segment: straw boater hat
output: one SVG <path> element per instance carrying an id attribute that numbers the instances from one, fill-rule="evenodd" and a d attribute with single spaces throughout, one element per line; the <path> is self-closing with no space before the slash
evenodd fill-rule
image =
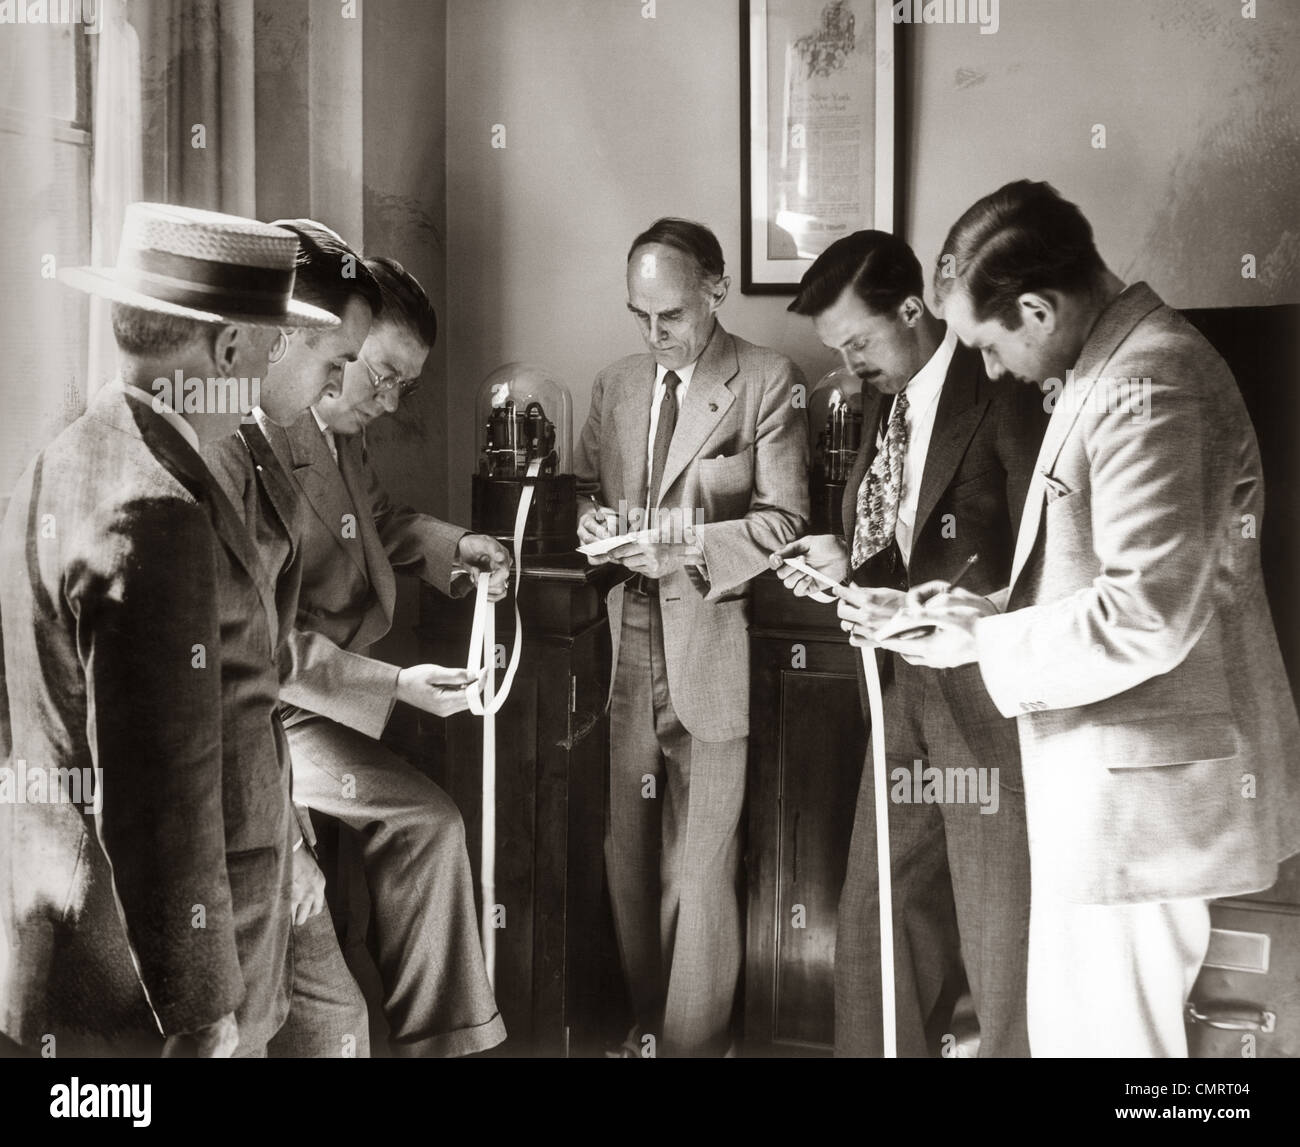
<path id="1" fill-rule="evenodd" d="M 113 268 L 73 267 L 60 271 L 60 278 L 73 287 L 148 311 L 206 322 L 287 328 L 329 328 L 341 321 L 329 311 L 292 299 L 299 239 L 292 231 L 241 217 L 164 204 L 132 203 L 126 209 L 117 263 Z"/>

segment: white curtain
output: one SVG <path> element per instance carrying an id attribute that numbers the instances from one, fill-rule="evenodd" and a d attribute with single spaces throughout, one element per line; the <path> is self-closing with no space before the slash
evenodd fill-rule
<path id="1" fill-rule="evenodd" d="M 141 76 L 139 43 L 136 31 L 128 21 L 124 0 L 102 0 L 102 30 L 99 34 L 94 94 L 94 152 L 91 205 L 91 262 L 99 267 L 115 264 L 126 205 L 143 197 Z M 87 384 L 91 394 L 115 375 L 117 352 L 111 329 L 109 301 L 95 297 L 91 300 Z"/>
<path id="2" fill-rule="evenodd" d="M 87 297 L 56 280 L 58 268 L 89 262 L 91 137 L 87 129 L 82 63 L 94 49 L 95 36 L 73 25 L 4 25 L 0 30 L 0 347 L 0 511 L 29 459 L 85 408 Z"/>

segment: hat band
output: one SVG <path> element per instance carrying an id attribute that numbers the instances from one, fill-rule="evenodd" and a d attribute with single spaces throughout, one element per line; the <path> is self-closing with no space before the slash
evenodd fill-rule
<path id="1" fill-rule="evenodd" d="M 136 249 L 122 253 L 116 276 L 122 284 L 159 300 L 203 310 L 273 317 L 287 317 L 295 276 L 294 268 L 274 269 L 225 263 L 154 250 Z"/>

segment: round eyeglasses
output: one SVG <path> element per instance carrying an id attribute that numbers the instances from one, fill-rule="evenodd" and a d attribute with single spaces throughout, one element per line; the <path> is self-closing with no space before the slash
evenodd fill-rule
<path id="1" fill-rule="evenodd" d="M 395 376 L 388 376 L 380 375 L 368 362 L 365 358 L 359 356 L 359 360 L 367 371 L 373 391 L 378 395 L 390 393 L 396 391 L 401 398 L 407 397 L 417 389 L 420 382 L 419 378 L 402 379 Z"/>

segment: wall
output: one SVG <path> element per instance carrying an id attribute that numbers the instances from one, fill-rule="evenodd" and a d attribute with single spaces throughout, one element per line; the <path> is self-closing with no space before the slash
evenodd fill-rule
<path id="1" fill-rule="evenodd" d="M 356 18 L 343 18 L 333 0 L 256 0 L 257 210 L 260 218 L 311 216 L 334 228 L 363 253 L 389 255 L 401 261 L 427 288 L 441 316 L 445 311 L 445 91 L 445 0 L 391 0 L 355 6 Z M 442 415 L 445 407 L 445 342 L 441 340 L 426 365 L 421 389 L 394 418 L 386 418 L 372 429 L 373 454 L 395 497 L 435 513 L 445 510 Z"/>
<path id="2" fill-rule="evenodd" d="M 452 287 L 448 317 L 448 461 L 451 512 L 469 513 L 469 478 L 475 462 L 473 405 L 476 387 L 494 367 L 517 358 L 537 362 L 555 372 L 574 392 L 574 438 L 588 414 L 591 382 L 601 366 L 644 347 L 626 307 L 624 269 L 627 246 L 636 233 L 662 214 L 682 215 L 708 223 L 719 236 L 734 284 L 720 318 L 736 334 L 782 348 L 814 379 L 832 364 L 805 321 L 784 312 L 788 299 L 740 295 L 739 9 L 735 0 L 656 0 L 656 19 L 642 19 L 642 0 L 586 0 L 580 3 L 539 3 L 534 0 L 452 0 L 448 7 L 448 268 Z M 491 148 L 492 125 L 506 127 L 506 149 Z"/>
<path id="3" fill-rule="evenodd" d="M 444 0 L 383 0 L 355 5 L 356 18 L 344 18 L 335 0 L 256 0 L 258 213 L 261 218 L 311 216 L 334 228 L 364 253 L 394 256 L 418 278 L 430 294 L 440 318 L 446 315 L 445 243 L 446 7 Z M 446 340 L 440 338 L 425 367 L 420 390 L 403 404 L 397 415 L 378 421 L 368 434 L 372 460 L 392 498 L 428 512 L 446 514 Z M 400 579 L 393 628 L 375 653 L 408 664 L 416 655 L 411 628 L 417 621 L 417 588 L 411 579 Z"/>
<path id="4" fill-rule="evenodd" d="M 998 33 L 982 36 L 974 26 L 918 27 L 908 90 L 914 121 L 906 152 L 908 234 L 925 266 L 932 266 L 949 226 L 971 202 L 1009 180 L 1022 177 L 1049 180 L 1091 219 L 1103 259 L 1126 281 L 1144 278 L 1172 305 L 1184 307 L 1300 301 L 1300 4 L 1258 3 L 1256 19 L 1242 19 L 1239 0 L 1001 0 Z M 1242 255 L 1257 256 L 1257 279 L 1242 279 Z M 1106 149 L 1091 146 L 1093 124 L 1106 125 Z"/>
<path id="5" fill-rule="evenodd" d="M 1050 179 L 1089 214 L 1104 258 L 1125 278 L 1145 277 L 1175 305 L 1242 305 L 1300 298 L 1300 223 L 1297 219 L 1300 5 L 1259 2 L 1257 20 L 1243 20 L 1236 0 L 1001 0 L 998 33 L 982 36 L 975 25 L 903 27 L 907 123 L 898 149 L 905 173 L 904 232 L 930 267 L 951 222 L 977 197 L 1018 176 Z M 574 390 L 575 436 L 588 410 L 591 379 L 602 365 L 641 346 L 624 308 L 623 259 L 629 238 L 657 215 L 672 213 L 702 219 L 717 230 L 737 282 L 740 250 L 739 4 L 734 0 L 656 0 L 656 19 L 642 19 L 642 0 L 453 0 L 448 4 L 447 131 L 449 301 L 447 459 L 451 512 L 467 516 L 474 447 L 473 397 L 478 384 L 495 365 L 521 357 L 557 372 Z M 721 316 L 730 330 L 785 351 L 814 379 L 831 363 L 804 321 L 784 313 L 785 299 L 742 297 L 735 283 Z M 1241 256 L 1257 255 L 1258 278 L 1241 279 Z M 493 124 L 506 126 L 506 149 L 490 147 Z M 1095 123 L 1108 128 L 1105 150 L 1090 146 Z"/>
<path id="6" fill-rule="evenodd" d="M 365 252 L 395 257 L 420 281 L 430 296 L 441 323 L 447 314 L 446 287 L 445 91 L 446 25 L 444 0 L 389 0 L 364 6 L 363 168 Z M 402 403 L 396 415 L 381 419 L 367 432 L 371 458 L 393 499 L 438 515 L 447 514 L 446 459 L 446 342 L 444 325 L 423 372 L 420 390 Z M 393 626 L 375 654 L 405 666 L 419 660 L 412 627 L 418 624 L 418 586 L 413 578 L 399 578 Z"/>

